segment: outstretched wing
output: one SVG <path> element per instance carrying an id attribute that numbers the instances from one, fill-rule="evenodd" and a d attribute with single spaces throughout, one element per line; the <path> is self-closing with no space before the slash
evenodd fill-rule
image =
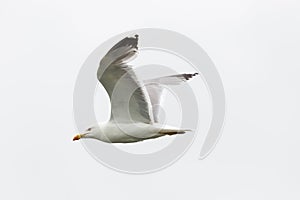
<path id="1" fill-rule="evenodd" d="M 110 97 L 111 105 L 111 120 L 121 123 L 128 123 L 135 121 L 147 123 L 151 123 L 154 121 L 153 118 L 150 99 L 148 94 L 146 90 L 143 86 L 138 80 L 134 72 L 130 66 L 126 64 L 129 60 L 134 58 L 137 54 L 138 50 L 137 43 L 138 45 L 138 35 L 135 35 L 135 37 L 127 37 L 122 40 L 112 47 L 102 59 L 100 62 L 100 65 L 97 72 L 97 77 L 101 84 L 103 85 Z"/>
<path id="2" fill-rule="evenodd" d="M 163 85 L 178 85 L 184 82 L 185 82 L 195 76 L 199 74 L 198 73 L 194 73 L 192 74 L 180 74 L 168 76 L 161 77 L 153 79 L 145 80 L 144 83 L 150 97 L 152 108 L 153 116 L 154 118 L 154 122 L 158 122 L 158 118 L 160 105 L 162 100 L 162 94 L 164 89 Z"/>

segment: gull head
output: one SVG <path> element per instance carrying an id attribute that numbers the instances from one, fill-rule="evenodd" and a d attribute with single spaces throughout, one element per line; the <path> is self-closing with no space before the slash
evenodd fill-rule
<path id="1" fill-rule="evenodd" d="M 78 134 L 73 137 L 73 141 L 80 140 L 78 139 L 85 138 L 94 138 L 96 139 L 98 134 L 100 130 L 99 127 L 92 127 L 88 128 L 88 129 L 83 132 L 85 133 Z"/>

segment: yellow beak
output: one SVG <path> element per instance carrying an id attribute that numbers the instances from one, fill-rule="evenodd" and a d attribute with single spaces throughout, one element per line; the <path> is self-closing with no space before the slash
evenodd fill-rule
<path id="1" fill-rule="evenodd" d="M 73 139 L 73 141 L 78 140 L 81 138 L 81 135 L 80 134 L 76 135 Z"/>

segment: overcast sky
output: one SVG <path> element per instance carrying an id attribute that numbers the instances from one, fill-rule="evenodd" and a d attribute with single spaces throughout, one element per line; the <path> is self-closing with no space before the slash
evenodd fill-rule
<path id="1" fill-rule="evenodd" d="M 291 200 L 300 198 L 299 120 L 300 102 L 299 56 L 300 48 L 300 27 L 300 1 L 235 0 L 185 1 L 103 1 L 41 1 L 1 0 L 0 5 L 0 81 L 1 96 L 0 113 L 1 125 L 0 154 L 1 160 L 0 175 L 1 199 L 90 199 L 179 199 L 234 200 L 287 199 Z M 165 28 L 179 32 L 194 40 L 206 51 L 217 67 L 224 84 L 227 101 L 227 115 L 222 137 L 212 154 L 202 161 L 198 160 L 202 142 L 200 135 L 186 154 L 177 162 L 168 168 L 156 173 L 145 175 L 130 175 L 116 172 L 100 164 L 87 153 L 80 143 L 75 143 L 70 140 L 78 131 L 73 119 L 73 91 L 77 75 L 82 64 L 92 51 L 109 38 L 122 32 L 145 27 Z"/>

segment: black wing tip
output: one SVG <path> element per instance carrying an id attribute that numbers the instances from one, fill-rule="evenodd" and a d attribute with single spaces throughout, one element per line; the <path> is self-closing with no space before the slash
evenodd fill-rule
<path id="1" fill-rule="evenodd" d="M 125 41 L 125 45 L 127 45 L 131 46 L 136 49 L 138 49 L 138 41 L 139 35 L 137 34 L 135 34 L 134 37 L 127 37 L 123 39 Z"/>
<path id="2" fill-rule="evenodd" d="M 191 79 L 192 78 L 197 75 L 199 75 L 199 73 L 195 72 L 197 73 L 189 74 L 183 74 L 183 77 L 187 80 Z"/>
<path id="3" fill-rule="evenodd" d="M 131 40 L 138 40 L 139 39 L 139 35 L 137 34 L 133 35 L 135 36 L 128 36 L 123 39 L 127 39 L 128 41 L 128 39 Z"/>
<path id="4" fill-rule="evenodd" d="M 127 37 L 126 37 L 114 45 L 108 52 L 108 53 L 114 50 L 123 46 L 131 46 L 133 48 L 138 49 L 138 39 L 139 35 L 137 34 L 135 34 L 134 37 L 129 36 Z"/>
<path id="5" fill-rule="evenodd" d="M 133 37 L 130 39 L 134 39 L 133 40 L 132 45 L 134 48 L 138 49 L 138 40 L 139 36 L 140 35 L 136 34 L 135 33 L 134 38 Z"/>

